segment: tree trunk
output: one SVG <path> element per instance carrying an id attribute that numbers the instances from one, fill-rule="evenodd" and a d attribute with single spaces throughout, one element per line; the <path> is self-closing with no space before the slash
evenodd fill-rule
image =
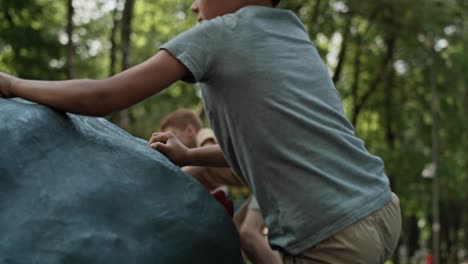
<path id="1" fill-rule="evenodd" d="M 67 0 L 67 30 L 66 28 L 68 39 L 66 55 L 66 75 L 67 79 L 74 79 L 74 70 L 73 66 L 75 49 L 74 50 L 73 35 L 73 31 L 74 27 L 73 20 L 74 13 L 73 0 Z"/>
<path id="2" fill-rule="evenodd" d="M 411 215 L 408 219 L 406 223 L 408 224 L 406 228 L 408 240 L 407 242 L 408 250 L 408 256 L 413 256 L 415 253 L 419 248 L 419 243 L 420 231 L 417 224 L 418 220 L 418 219 L 415 215 Z"/>
<path id="3" fill-rule="evenodd" d="M 388 146 L 391 151 L 393 151 L 395 147 L 395 133 L 393 129 L 393 120 L 392 116 L 393 110 L 394 89 L 395 77 L 395 71 L 392 69 L 389 74 L 388 81 L 386 84 L 385 95 L 385 128 L 386 141 Z M 398 264 L 399 262 L 399 258 L 398 254 L 400 247 L 402 243 L 402 238 L 400 238 L 396 249 L 394 254 L 392 258 L 393 263 Z M 388 175 L 392 191 L 396 193 L 397 191 L 395 183 L 395 179 L 394 175 Z M 419 238 L 419 229 L 417 229 L 418 233 Z M 412 229 L 411 232 L 415 232 Z"/>
<path id="4" fill-rule="evenodd" d="M 117 54 L 117 47 L 118 49 L 116 37 L 118 28 L 119 26 L 119 21 L 118 16 L 119 12 L 118 11 L 119 1 L 116 1 L 116 7 L 113 12 L 113 24 L 111 33 L 110 38 L 110 42 L 111 46 L 110 55 L 109 76 L 112 76 L 116 74 Z"/>
<path id="5" fill-rule="evenodd" d="M 3 10 L 4 17 L 5 17 L 8 23 L 11 28 L 15 28 L 15 23 L 13 19 L 13 15 L 12 15 L 10 10 L 8 9 L 4 9 L 6 10 Z"/>
<path id="6" fill-rule="evenodd" d="M 377 89 L 383 81 L 386 71 L 388 67 L 392 63 L 395 50 L 396 38 L 393 34 L 386 41 L 387 50 L 382 60 L 382 62 L 379 66 L 376 72 L 375 76 L 370 85 L 369 88 L 363 96 L 359 98 L 358 102 L 355 106 L 352 117 L 352 125 L 356 125 L 359 114 L 370 97 Z"/>
<path id="7" fill-rule="evenodd" d="M 311 24 L 310 31 L 312 31 L 308 33 L 311 33 L 316 34 L 319 30 L 319 25 L 317 24 L 320 14 L 321 0 L 316 0 L 315 6 L 314 7 L 314 11 L 310 21 L 310 26 Z"/>
<path id="8" fill-rule="evenodd" d="M 354 108 L 356 108 L 359 101 L 358 94 L 360 78 L 361 68 L 361 55 L 363 47 L 362 46 L 362 39 L 358 34 L 356 44 L 357 46 L 354 59 L 353 68 L 354 72 L 353 77 L 353 82 L 351 86 L 351 94 L 353 101 Z M 356 126 L 356 122 L 355 124 L 354 119 L 352 123 L 355 128 Z"/>
<path id="9" fill-rule="evenodd" d="M 464 202 L 462 208 L 463 208 L 462 213 L 462 228 L 464 231 L 464 235 L 462 243 L 462 246 L 464 250 L 468 251 L 468 206 L 466 202 Z M 465 76 L 464 89 L 465 93 L 464 94 L 464 104 L 462 104 L 463 109 L 464 109 L 463 113 L 468 113 L 468 75 L 463 75 Z M 465 173 L 465 182 L 465 190 L 468 190 L 468 182 L 467 177 L 468 165 L 467 167 L 468 162 L 466 160 L 463 165 Z M 465 191 L 462 196 L 464 198 L 463 201 L 468 201 L 468 193 Z M 467 147 L 468 145 L 467 141 L 464 141 L 465 149 L 468 149 Z M 467 39 L 468 41 L 468 38 L 464 37 Z M 465 122 L 465 126 L 466 128 L 466 124 Z"/>
<path id="10" fill-rule="evenodd" d="M 394 150 L 395 140 L 395 133 L 393 129 L 393 120 L 392 116 L 393 112 L 393 100 L 394 92 L 393 94 L 394 89 L 395 71 L 392 69 L 389 74 L 388 81 L 386 82 L 385 97 L 385 121 L 386 119 L 385 133 L 387 145 L 388 145 L 390 150 Z"/>
<path id="11" fill-rule="evenodd" d="M 468 233 L 467 235 L 468 229 L 468 207 L 466 204 L 466 202 L 464 202 L 462 207 L 463 209 L 461 215 L 462 213 L 462 229 L 464 230 L 464 234 L 462 243 L 461 245 L 464 250 L 468 250 Z M 465 191 L 463 195 L 462 195 L 464 198 L 463 202 L 468 200 L 468 196 Z M 465 181 L 465 190 L 468 190 L 468 181 Z"/>
<path id="12" fill-rule="evenodd" d="M 350 14 L 347 19 L 347 22 L 343 31 L 344 32 L 340 51 L 338 57 L 338 62 L 333 75 L 333 82 L 336 86 L 339 80 L 340 80 L 341 74 L 343 68 L 346 55 L 348 47 L 350 33 L 351 29 L 351 25 L 352 17 Z"/>
<path id="13" fill-rule="evenodd" d="M 128 69 L 131 65 L 131 41 L 132 27 L 133 13 L 135 2 L 135 0 L 126 0 L 125 5 L 123 12 L 122 23 L 121 34 L 122 56 L 122 70 Z"/>
<path id="14" fill-rule="evenodd" d="M 122 17 L 121 26 L 121 45 L 122 59 L 121 70 L 123 71 L 131 67 L 131 43 L 132 25 L 133 15 L 135 0 L 126 0 L 125 3 Z M 131 125 L 133 122 L 133 118 L 131 113 L 129 109 L 125 109 L 110 116 L 111 121 L 122 127 L 127 130 L 129 130 Z"/>

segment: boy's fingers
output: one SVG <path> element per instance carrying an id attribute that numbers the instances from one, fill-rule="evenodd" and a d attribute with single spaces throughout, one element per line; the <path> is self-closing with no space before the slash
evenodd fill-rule
<path id="1" fill-rule="evenodd" d="M 152 143 L 151 145 L 150 143 L 150 148 L 155 149 L 156 149 L 156 147 L 157 143 Z"/>
<path id="2" fill-rule="evenodd" d="M 148 145 L 152 146 L 150 145 L 157 142 L 159 142 L 166 143 L 169 138 L 169 137 L 168 133 L 164 133 L 160 132 L 158 133 L 154 133 L 150 139 Z"/>
<path id="3" fill-rule="evenodd" d="M 155 143 L 151 145 L 153 149 L 154 149 L 164 154 L 168 151 L 170 147 L 163 143 L 159 142 L 157 143 Z"/>
<path id="4" fill-rule="evenodd" d="M 153 140 L 154 137 L 161 133 L 162 132 L 156 132 L 152 134 L 149 140 L 148 139 L 149 144 L 150 146 L 150 144 Z"/>

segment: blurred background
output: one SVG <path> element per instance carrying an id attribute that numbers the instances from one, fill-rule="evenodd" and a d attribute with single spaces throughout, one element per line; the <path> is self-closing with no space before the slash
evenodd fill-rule
<path id="1" fill-rule="evenodd" d="M 357 135 L 365 140 L 369 150 L 384 159 L 393 190 L 400 196 L 403 216 L 403 231 L 398 249 L 390 263 L 468 263 L 468 86 L 468 0 L 283 0 L 281 8 L 290 9 L 301 18 L 317 47 L 342 98 L 347 116 L 356 128 Z M 190 12 L 191 0 L 0 0 L 0 70 L 25 78 L 60 80 L 74 78 L 105 78 L 143 61 L 153 55 L 163 43 L 196 24 L 195 16 Z M 107 118 L 139 138 L 148 139 L 153 131 L 158 129 L 161 118 L 168 113 L 181 107 L 191 108 L 204 118 L 197 86 L 178 82 L 169 89 L 131 108 Z M 233 190 L 231 194 L 235 199 L 248 196 L 248 190 Z"/>

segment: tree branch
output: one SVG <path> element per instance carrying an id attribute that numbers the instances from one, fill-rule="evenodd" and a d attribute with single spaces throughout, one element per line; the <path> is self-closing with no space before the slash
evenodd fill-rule
<path id="1" fill-rule="evenodd" d="M 352 120 L 353 125 L 357 124 L 357 119 L 363 107 L 366 103 L 370 97 L 375 91 L 383 80 L 385 75 L 386 70 L 393 59 L 395 49 L 396 37 L 392 35 L 388 38 L 386 42 L 387 50 L 385 55 L 383 58 L 382 62 L 376 72 L 375 76 L 368 89 L 361 98 L 355 105 L 355 108 L 353 113 Z"/>
<path id="2" fill-rule="evenodd" d="M 352 18 L 351 14 L 350 16 L 348 16 L 348 17 L 346 25 L 344 29 L 344 33 L 340 51 L 338 57 L 338 62 L 333 75 L 333 81 L 335 85 L 336 87 L 336 85 L 340 79 L 347 51 L 348 45 L 348 41 L 350 34 L 350 30 Z"/>

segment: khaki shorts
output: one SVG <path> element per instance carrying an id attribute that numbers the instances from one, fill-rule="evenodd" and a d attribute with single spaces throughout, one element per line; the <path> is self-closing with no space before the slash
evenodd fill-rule
<path id="1" fill-rule="evenodd" d="M 392 198 L 390 202 L 382 208 L 363 219 L 355 223 L 331 237 L 325 240 L 296 256 L 282 255 L 284 264 L 341 264 L 379 264 L 384 263 L 393 254 L 399 239 L 401 231 L 401 215 L 399 201 L 398 197 L 392 193 Z"/>

